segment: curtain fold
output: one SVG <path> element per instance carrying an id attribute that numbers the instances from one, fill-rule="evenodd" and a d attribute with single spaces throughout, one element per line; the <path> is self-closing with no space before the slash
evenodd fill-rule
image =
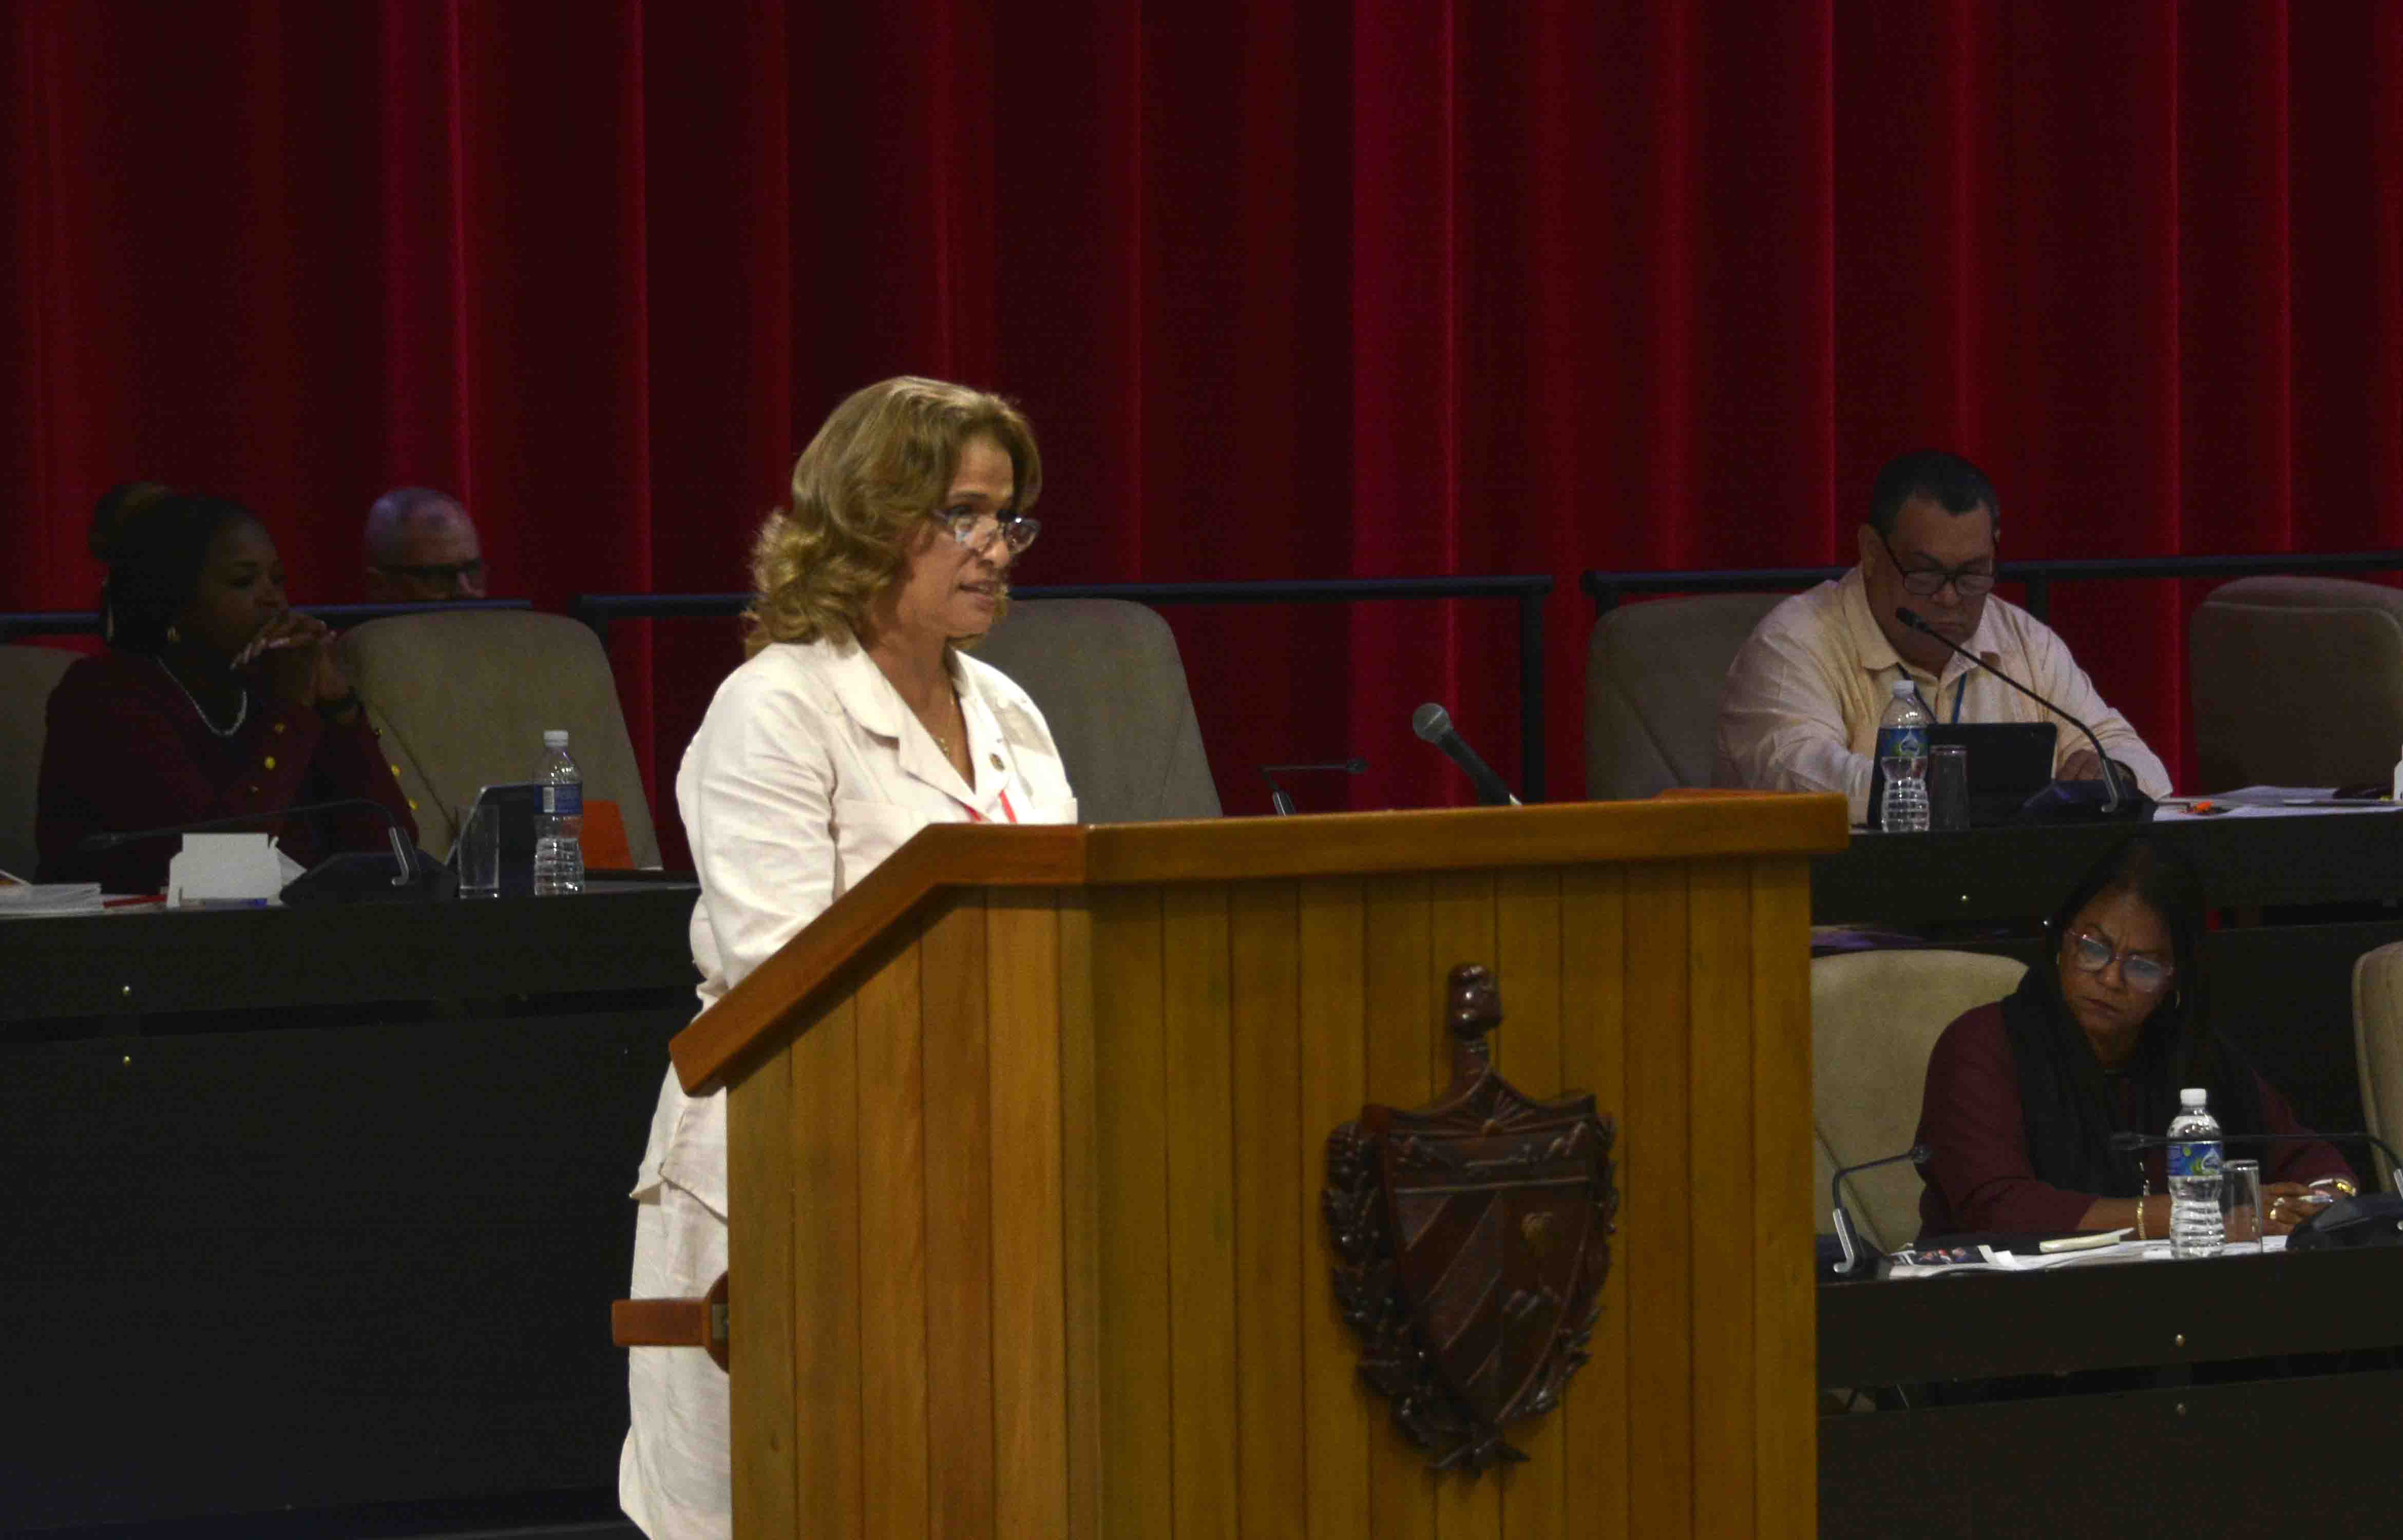
<path id="1" fill-rule="evenodd" d="M 1021 582 L 1549 572 L 1548 778 L 1555 797 L 1580 790 L 1585 569 L 1848 562 L 1875 465 L 1906 446 L 1957 447 L 1997 479 L 2008 558 L 2365 548 L 2403 543 L 2403 6 L 2098 7 L 1535 0 L 1517 6 L 1242 3 L 1210 13 L 1078 0 L 1032 12 L 975 0 L 858 7 L 386 0 L 342 7 L 223 1 L 23 0 L 0 11 L 0 177 L 12 281 L 0 288 L 0 607 L 83 607 L 96 590 L 84 520 L 106 485 L 144 476 L 234 494 L 265 514 L 307 599 L 357 596 L 360 516 L 381 489 L 418 481 L 462 492 L 483 527 L 497 591 L 561 608 L 579 590 L 727 591 L 799 446 L 848 388 L 901 370 L 952 375 L 1019 397 L 1046 444 L 1045 532 Z M 1465 787 L 1406 727 L 1419 700 L 1444 700 L 1487 756 L 1518 780 L 1513 618 L 1501 604 L 1172 611 L 1229 810 L 1263 810 L 1260 762 L 1366 755 L 1372 773 L 1304 798 L 1368 808 L 1462 798 Z M 2055 619 L 2104 689 L 2175 766 L 2188 755 L 2183 628 L 2201 584 L 2058 589 Z M 735 651 L 730 626 L 659 622 L 612 639 L 631 722 L 668 825 L 675 758 Z"/>

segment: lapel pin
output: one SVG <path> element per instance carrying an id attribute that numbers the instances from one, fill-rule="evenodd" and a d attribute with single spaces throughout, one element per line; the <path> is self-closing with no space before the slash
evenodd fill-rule
<path id="1" fill-rule="evenodd" d="M 1002 759 L 998 753 L 990 755 L 990 762 L 993 769 L 998 771 L 1005 768 Z"/>

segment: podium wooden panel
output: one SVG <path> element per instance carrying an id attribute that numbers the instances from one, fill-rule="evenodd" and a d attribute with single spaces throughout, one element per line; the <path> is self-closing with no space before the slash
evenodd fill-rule
<path id="1" fill-rule="evenodd" d="M 1094 827 L 938 826 L 924 831 L 674 1043 L 687 1087 L 729 1086 L 731 1359 L 737 1535 L 1257 1537 L 1812 1536 L 1816 1505 L 1808 990 L 1809 857 L 1847 839 L 1840 798 L 1777 797 Z M 1335 1309 L 1319 1206 L 1326 1136 L 1368 1102 L 1418 1105 L 1449 1081 L 1444 976 L 1465 960 L 1494 966 L 1507 1017 L 1493 1043 L 1498 1068 L 1530 1095 L 1589 1089 L 1618 1120 L 1621 1215 L 1591 1356 L 1553 1414 L 1513 1431 L 1531 1459 L 1477 1478 L 1432 1473 L 1356 1374 L 1356 1346 Z"/>

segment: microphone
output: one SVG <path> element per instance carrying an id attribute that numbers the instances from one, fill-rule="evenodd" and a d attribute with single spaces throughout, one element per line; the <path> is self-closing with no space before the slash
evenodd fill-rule
<path id="1" fill-rule="evenodd" d="M 1292 798 L 1274 778 L 1277 773 L 1302 772 L 1339 772 L 1355 776 L 1364 773 L 1368 767 L 1366 758 L 1355 756 L 1343 761 L 1320 763 L 1270 764 L 1257 767 L 1271 788 L 1272 812 L 1279 816 L 1293 816 L 1298 810 Z"/>
<path id="2" fill-rule="evenodd" d="M 2398 1158 L 2394 1147 L 2375 1134 L 2363 1130 L 2284 1135 L 2254 1133 L 2229 1133 L 2223 1131 L 2219 1136 L 2220 1143 L 2265 1144 L 2322 1142 L 2351 1143 L 2371 1146 L 2385 1158 L 2393 1172 L 2396 1189 L 2403 1192 L 2403 1158 Z M 2113 1132 L 2110 1142 L 2115 1151 L 2131 1152 L 2158 1148 L 2194 1141 L 2127 1131 Z"/>
<path id="3" fill-rule="evenodd" d="M 2105 752 L 2090 726 L 2003 672 L 1985 657 L 1971 653 L 1944 635 L 1912 609 L 1903 605 L 1894 612 L 1896 619 L 1912 630 L 1932 638 L 1954 653 L 1999 679 L 2080 730 L 2093 748 L 2102 766 L 2105 798 L 2101 812 L 2104 818 L 2142 817 L 2151 801 L 2132 790 L 2124 811 L 2119 785 L 2119 770 Z"/>
<path id="4" fill-rule="evenodd" d="M 1864 1241 L 1856 1241 L 1854 1228 L 1842 1199 L 1842 1183 L 1856 1173 L 1905 1161 L 1923 1166 L 1932 1156 L 1929 1146 L 1920 1143 L 1905 1152 L 1845 1167 L 1836 1172 L 1830 1185 L 1834 1230 L 1840 1252 L 1840 1260 L 1830 1264 L 1830 1277 L 1855 1278 L 1872 1273 L 1882 1254 Z"/>
<path id="5" fill-rule="evenodd" d="M 88 852 L 106 851 L 141 840 L 233 828 L 305 814 L 354 808 L 369 809 L 383 816 L 397 873 L 389 880 L 393 888 L 407 888 L 419 875 L 418 862 L 392 810 L 368 798 L 345 798 L 298 805 L 274 812 L 265 812 L 146 830 L 98 833 L 79 840 L 77 850 Z M 286 894 L 341 858 L 340 853 L 288 886 Z"/>
<path id="6" fill-rule="evenodd" d="M 1419 706 L 1412 715 L 1412 728 L 1417 736 L 1439 748 L 1465 772 L 1477 789 L 1481 803 L 1491 806 L 1523 805 L 1498 775 L 1494 773 L 1454 729 L 1447 709 L 1439 703 L 1429 701 Z"/>

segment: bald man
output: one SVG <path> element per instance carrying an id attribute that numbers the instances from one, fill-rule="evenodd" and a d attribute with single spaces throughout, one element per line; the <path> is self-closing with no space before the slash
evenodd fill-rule
<path id="1" fill-rule="evenodd" d="M 371 603 L 422 603 L 480 599 L 486 596 L 486 570 L 476 528 L 464 507 L 452 497 L 429 488 L 409 487 L 390 491 L 373 504 L 367 518 L 365 534 L 367 590 Z"/>

